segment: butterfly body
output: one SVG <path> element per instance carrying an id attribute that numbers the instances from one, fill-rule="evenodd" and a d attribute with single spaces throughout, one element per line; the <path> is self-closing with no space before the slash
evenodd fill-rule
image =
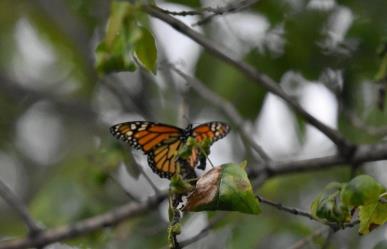
<path id="1" fill-rule="evenodd" d="M 171 125 L 146 121 L 135 121 L 116 124 L 110 128 L 110 132 L 118 139 L 127 143 L 132 147 L 143 151 L 148 158 L 148 162 L 153 171 L 163 178 L 169 178 L 177 171 L 177 167 L 183 163 L 179 162 L 177 153 L 191 136 L 198 142 L 208 138 L 211 144 L 219 139 L 224 137 L 229 132 L 230 128 L 227 124 L 220 122 L 212 122 L 201 124 L 195 127 L 190 124 L 184 129 L 179 128 Z M 198 154 L 198 150 L 193 150 L 191 155 L 187 163 L 193 169 L 199 160 Z"/>

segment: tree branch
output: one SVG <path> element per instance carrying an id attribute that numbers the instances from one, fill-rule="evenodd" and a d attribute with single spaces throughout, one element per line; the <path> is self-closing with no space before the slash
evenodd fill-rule
<path id="1" fill-rule="evenodd" d="M 299 216 L 302 216 L 318 222 L 321 223 L 321 220 L 318 219 L 311 215 L 310 213 L 300 210 L 299 209 L 285 206 L 284 205 L 280 203 L 276 203 L 272 201 L 266 199 L 259 195 L 256 195 L 257 198 L 260 202 L 276 208 L 277 209 L 286 212 Z"/>
<path id="2" fill-rule="evenodd" d="M 238 11 L 240 11 L 249 7 L 258 2 L 260 0 L 244 0 L 240 1 L 236 1 L 229 4 L 224 7 L 214 8 L 207 8 L 207 12 L 211 12 L 213 13 L 205 17 L 201 20 L 191 25 L 193 26 L 202 25 L 207 23 L 211 21 L 214 17 L 228 13 L 234 13 Z"/>
<path id="3" fill-rule="evenodd" d="M 177 19 L 165 13 L 159 7 L 148 5 L 144 5 L 143 10 L 150 15 L 163 21 L 168 24 L 179 32 L 187 36 L 205 48 L 208 52 L 228 64 L 232 66 L 254 82 L 263 87 L 270 92 L 278 96 L 286 102 L 309 123 L 319 130 L 334 142 L 345 156 L 349 156 L 354 150 L 354 146 L 335 130 L 329 127 L 321 122 L 301 107 L 297 101 L 288 95 L 279 87 L 277 83 L 268 76 L 263 73 L 256 70 L 250 65 L 232 58 L 224 53 L 217 47 L 208 41 L 206 37 L 192 29 Z"/>
<path id="4" fill-rule="evenodd" d="M 205 24 L 209 22 L 215 17 L 221 15 L 223 15 L 229 13 L 233 13 L 245 9 L 258 2 L 260 0 L 244 0 L 240 1 L 236 1 L 229 4 L 223 7 L 214 8 L 210 7 L 205 7 L 197 10 L 187 11 L 173 11 L 159 8 L 164 13 L 168 15 L 179 16 L 189 16 L 202 15 L 207 12 L 211 13 L 205 17 L 197 22 L 192 24 L 192 26 L 196 26 Z"/>
<path id="5" fill-rule="evenodd" d="M 339 154 L 332 156 L 323 157 L 303 160 L 289 161 L 285 162 L 267 162 L 265 168 L 259 170 L 253 169 L 249 169 L 249 175 L 252 179 L 262 174 L 268 174 L 269 177 L 274 176 L 306 172 L 315 171 L 341 166 L 350 166 L 353 164 L 359 164 L 363 163 L 383 160 L 387 160 L 387 143 L 378 143 L 380 144 L 368 145 L 360 145 L 356 151 L 350 159 L 344 157 Z"/>
<path id="6" fill-rule="evenodd" d="M 343 229 L 352 227 L 359 223 L 357 220 L 353 222 L 349 223 L 340 224 L 333 222 L 329 222 L 322 220 L 319 219 L 313 216 L 309 213 L 299 209 L 291 207 L 284 206 L 283 204 L 274 202 L 266 199 L 258 195 L 256 195 L 257 198 L 260 202 L 276 208 L 279 210 L 293 214 L 298 216 L 302 216 L 314 221 L 318 222 L 324 225 L 326 225 L 330 227 L 332 231 L 336 231 L 340 229 Z"/>
<path id="7" fill-rule="evenodd" d="M 104 227 L 109 227 L 119 223 L 127 219 L 144 213 L 151 210 L 164 200 L 166 196 L 165 194 L 150 199 L 146 202 L 140 203 L 131 203 L 108 212 L 76 223 L 72 225 L 68 225 L 43 231 L 34 237 L 7 241 L 3 241 L 0 245 L 0 249 L 18 249 L 29 248 L 47 245 L 51 243 L 83 235 L 95 231 Z"/>
<path id="8" fill-rule="evenodd" d="M 25 205 L 13 194 L 11 190 L 0 178 L 0 196 L 7 202 L 9 206 L 15 210 L 15 211 L 23 221 L 27 227 L 29 231 L 30 236 L 34 236 L 38 234 L 41 230 L 39 226 L 33 219 L 28 212 L 28 211 Z"/>

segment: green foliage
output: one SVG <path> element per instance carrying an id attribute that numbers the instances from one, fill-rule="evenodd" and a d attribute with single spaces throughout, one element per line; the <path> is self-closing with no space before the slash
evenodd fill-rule
<path id="1" fill-rule="evenodd" d="M 178 153 L 178 157 L 181 159 L 185 160 L 189 159 L 190 156 L 192 156 L 193 151 L 197 151 L 198 155 L 198 157 L 205 156 L 206 158 L 210 154 L 210 150 L 211 140 L 207 137 L 199 142 L 194 139 L 193 137 L 189 137 L 184 145 L 179 149 Z"/>
<path id="2" fill-rule="evenodd" d="M 366 205 L 374 202 L 378 200 L 379 196 L 384 190 L 382 186 L 373 178 L 367 175 L 360 175 L 351 180 L 348 184 L 345 184 L 341 191 L 341 195 L 340 197 L 344 205 L 358 207 L 356 206 Z"/>
<path id="3" fill-rule="evenodd" d="M 359 231 L 360 234 L 366 234 L 368 233 L 380 225 L 384 224 L 387 220 L 387 204 L 385 203 L 381 203 L 377 200 L 375 201 L 370 203 L 359 207 L 359 218 L 360 222 Z"/>
<path id="4" fill-rule="evenodd" d="M 139 7 L 126 2 L 113 1 L 112 3 L 111 12 L 106 30 L 106 34 L 103 41 L 96 47 L 96 68 L 100 74 L 123 71 L 134 71 L 136 68 L 135 62 L 133 57 L 134 55 L 140 64 L 140 65 L 151 72 L 156 73 L 157 51 L 156 44 L 152 34 L 144 27 L 140 26 L 137 22 L 141 14 Z"/>
<path id="5" fill-rule="evenodd" d="M 328 221 L 342 223 L 350 220 L 350 213 L 348 207 L 343 204 L 340 199 L 340 192 L 342 188 L 342 184 L 336 182 L 332 182 L 326 186 L 322 193 L 319 194 L 311 204 L 311 212 L 314 216 Z"/>
<path id="6" fill-rule="evenodd" d="M 134 49 L 134 53 L 143 67 L 148 70 L 155 74 L 156 73 L 157 59 L 157 51 L 156 44 L 155 40 L 153 36 L 148 30 L 143 27 L 138 28 L 141 34 L 139 39 L 135 44 Z"/>
<path id="7" fill-rule="evenodd" d="M 224 168 L 223 169 L 219 188 L 218 207 L 223 210 L 237 211 L 250 214 L 259 214 L 260 212 L 259 201 L 255 196 L 253 192 L 251 184 L 249 180 L 245 171 L 246 165 L 247 167 L 247 162 L 243 162 L 239 165 L 235 164 L 226 164 L 220 167 Z"/>
<path id="8" fill-rule="evenodd" d="M 358 219 L 360 219 L 359 234 L 366 234 L 387 221 L 387 205 L 381 198 L 385 197 L 384 188 L 375 179 L 367 175 L 359 175 L 347 183 L 340 183 L 334 182 L 327 185 L 323 192 L 316 197 L 311 206 L 311 213 L 316 217 L 332 222 L 342 223 L 351 221 L 355 213 L 354 210 L 358 209 L 359 211 Z"/>
<path id="9" fill-rule="evenodd" d="M 236 211 L 249 214 L 254 214 L 256 215 L 260 213 L 259 201 L 258 201 L 253 192 L 252 187 L 245 170 L 247 163 L 243 161 L 240 165 L 234 164 L 225 164 L 218 167 L 214 168 L 201 177 L 198 181 L 195 189 L 188 197 L 186 210 L 191 211 L 225 210 L 226 211 Z"/>

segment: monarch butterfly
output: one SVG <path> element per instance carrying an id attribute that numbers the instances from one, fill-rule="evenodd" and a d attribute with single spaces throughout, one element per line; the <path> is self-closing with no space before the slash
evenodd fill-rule
<path id="1" fill-rule="evenodd" d="M 222 122 L 210 122 L 201 124 L 195 127 L 190 124 L 187 128 L 183 129 L 170 125 L 145 121 L 135 121 L 117 124 L 109 128 L 114 137 L 127 143 L 133 148 L 141 150 L 147 155 L 148 163 L 152 170 L 162 178 L 170 178 L 177 170 L 179 162 L 177 153 L 184 145 L 189 137 L 193 138 L 198 142 L 202 141 L 207 138 L 211 144 L 227 135 L 230 129 L 228 125 Z M 199 151 L 194 149 L 187 163 L 190 167 L 192 172 L 199 160 Z"/>

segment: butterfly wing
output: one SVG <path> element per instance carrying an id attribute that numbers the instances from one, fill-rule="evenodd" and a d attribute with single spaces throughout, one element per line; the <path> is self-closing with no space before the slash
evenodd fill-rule
<path id="1" fill-rule="evenodd" d="M 215 121 L 217 122 L 212 122 L 204 123 L 193 128 L 192 136 L 197 140 L 195 141 L 199 142 L 207 138 L 210 140 L 210 144 L 212 144 L 216 141 L 224 137 L 228 134 L 230 130 L 230 126 L 225 123 Z"/>
<path id="2" fill-rule="evenodd" d="M 202 141 L 207 138 L 209 139 L 211 145 L 216 141 L 226 136 L 230 130 L 230 126 L 225 123 L 216 121 L 212 122 L 204 123 L 195 127 L 192 131 L 192 135 L 195 139 L 198 142 Z M 205 169 L 206 165 L 206 156 L 201 153 L 197 147 L 192 152 L 191 156 L 187 159 L 188 164 L 192 167 L 196 167 L 199 160 L 200 162 L 199 169 Z"/>
<path id="3" fill-rule="evenodd" d="M 183 130 L 177 127 L 164 124 L 142 121 L 137 121 L 133 122 L 128 122 L 115 125 L 110 128 L 111 134 L 118 139 L 124 141 L 134 148 L 142 150 L 148 157 L 148 162 L 153 171 L 163 178 L 170 178 L 176 171 L 176 158 L 177 152 L 183 144 L 180 138 L 183 132 Z"/>
<path id="4" fill-rule="evenodd" d="M 143 151 L 148 157 L 148 163 L 154 172 L 163 178 L 169 178 L 177 171 L 177 164 L 180 164 L 182 170 L 186 169 L 190 175 L 198 162 L 204 163 L 200 167 L 205 168 L 205 157 L 200 152 L 198 148 L 193 149 L 190 157 L 186 160 L 177 160 L 177 154 L 179 150 L 184 144 L 186 140 L 183 137 L 184 130 L 174 126 L 163 124 L 144 121 L 137 121 L 133 122 L 128 122 L 115 125 L 110 128 L 111 133 L 118 139 L 128 143 L 132 147 Z M 208 122 L 200 125 L 192 129 L 192 136 L 199 142 L 206 138 L 210 139 L 210 144 L 224 137 L 229 132 L 230 128 L 227 124 L 220 122 Z M 187 163 L 191 168 L 186 168 Z"/>

